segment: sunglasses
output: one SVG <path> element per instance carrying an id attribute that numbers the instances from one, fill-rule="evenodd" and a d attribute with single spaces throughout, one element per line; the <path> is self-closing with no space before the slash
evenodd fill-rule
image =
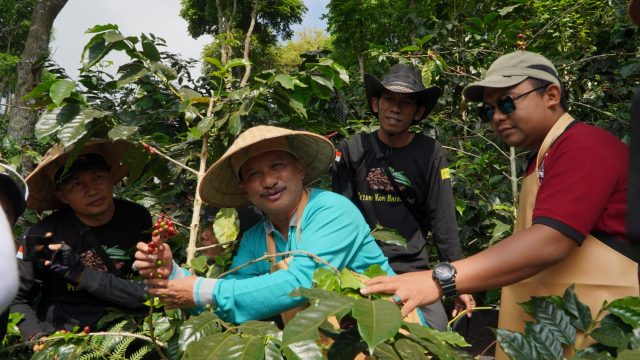
<path id="1" fill-rule="evenodd" d="M 496 100 L 496 106 L 503 114 L 508 115 L 514 112 L 516 109 L 515 101 L 531 93 L 544 88 L 548 87 L 550 85 L 543 85 L 538 87 L 521 94 L 514 97 L 508 95 L 508 96 L 501 97 Z M 484 120 L 488 122 L 492 121 L 495 111 L 495 106 L 488 104 L 484 104 L 480 109 L 480 117 Z"/>

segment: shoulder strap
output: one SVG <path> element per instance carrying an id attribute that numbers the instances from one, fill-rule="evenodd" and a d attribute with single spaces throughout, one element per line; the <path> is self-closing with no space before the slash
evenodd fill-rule
<path id="1" fill-rule="evenodd" d="M 80 235 L 91 247 L 96 253 L 100 257 L 107 268 L 109 273 L 116 274 L 117 271 L 110 257 L 106 253 L 95 237 L 92 231 L 88 226 L 84 224 L 72 213 L 70 213 L 69 216 L 74 224 Z"/>
<path id="2" fill-rule="evenodd" d="M 640 244 L 640 217 L 640 89 L 637 89 L 632 101 L 631 109 L 630 130 L 630 157 L 629 178 L 628 182 L 629 186 L 627 223 L 628 228 L 627 232 L 629 241 L 636 244 Z"/>
<path id="3" fill-rule="evenodd" d="M 423 231 L 422 224 L 420 221 L 417 213 L 415 207 L 410 204 L 404 193 L 400 190 L 398 185 L 389 168 L 389 160 L 381 151 L 376 138 L 375 132 L 371 132 L 369 135 L 369 139 L 377 158 L 381 163 L 387 177 L 393 188 L 396 193 L 400 198 L 403 204 L 407 209 L 414 219 L 414 220 L 418 225 L 418 227 L 422 234 L 426 240 L 426 235 Z"/>

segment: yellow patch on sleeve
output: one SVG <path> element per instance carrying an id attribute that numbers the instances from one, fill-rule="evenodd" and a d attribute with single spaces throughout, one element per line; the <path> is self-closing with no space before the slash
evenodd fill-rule
<path id="1" fill-rule="evenodd" d="M 445 168 L 441 169 L 441 180 L 450 179 L 450 172 L 449 168 Z"/>

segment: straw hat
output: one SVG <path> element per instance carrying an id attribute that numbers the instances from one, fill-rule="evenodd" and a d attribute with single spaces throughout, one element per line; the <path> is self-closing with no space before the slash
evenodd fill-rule
<path id="1" fill-rule="evenodd" d="M 240 189 L 239 169 L 246 161 L 255 156 L 269 151 L 280 150 L 289 152 L 301 160 L 305 168 L 304 184 L 307 185 L 328 170 L 335 154 L 335 149 L 330 141 L 319 135 L 304 131 L 297 131 L 271 126 L 257 126 L 248 129 L 240 135 L 218 161 L 209 168 L 199 184 L 199 194 L 203 201 L 213 206 L 227 208 L 238 207 L 250 204 L 246 196 Z"/>
<path id="2" fill-rule="evenodd" d="M 111 172 L 113 176 L 114 185 L 125 177 L 128 171 L 122 162 L 124 154 L 127 150 L 136 147 L 133 143 L 123 139 L 116 140 L 104 139 L 93 139 L 87 141 L 80 150 L 76 149 L 74 145 L 65 148 L 61 143 L 49 149 L 36 169 L 30 173 L 26 179 L 29 190 L 29 195 L 27 201 L 27 207 L 37 211 L 51 210 L 60 208 L 64 205 L 55 195 L 56 186 L 54 183 L 54 177 L 60 168 L 66 164 L 70 156 L 75 160 L 78 155 L 87 154 L 97 154 L 101 155 L 111 168 Z"/>

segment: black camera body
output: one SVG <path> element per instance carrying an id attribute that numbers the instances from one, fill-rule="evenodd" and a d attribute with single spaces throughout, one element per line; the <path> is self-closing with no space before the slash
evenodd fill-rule
<path id="1" fill-rule="evenodd" d="M 49 248 L 49 244 L 54 244 L 53 237 L 53 233 L 47 233 L 43 235 L 27 235 L 23 236 L 23 259 L 26 261 L 47 260 L 51 260 L 53 253 Z"/>

